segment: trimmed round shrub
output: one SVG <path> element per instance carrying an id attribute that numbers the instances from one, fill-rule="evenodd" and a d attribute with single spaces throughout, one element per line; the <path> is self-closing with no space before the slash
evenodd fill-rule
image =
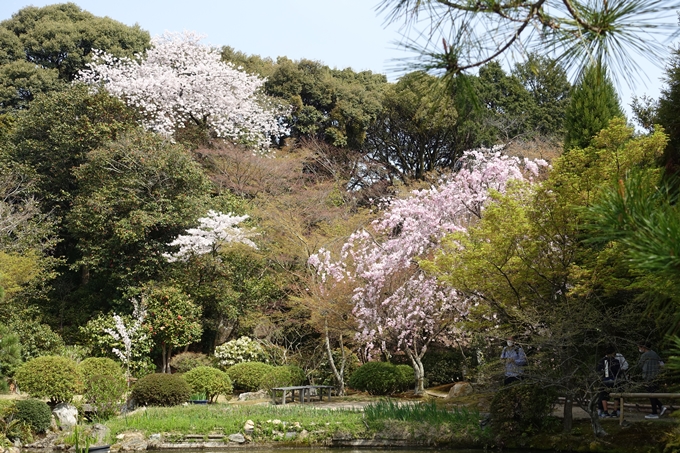
<path id="1" fill-rule="evenodd" d="M 207 366 L 200 366 L 190 370 L 182 375 L 182 376 L 190 386 L 192 390 L 192 394 L 204 394 L 206 399 L 212 402 L 216 400 L 219 395 L 230 396 L 233 391 L 233 387 L 228 374 L 215 368 Z"/>
<path id="2" fill-rule="evenodd" d="M 200 366 L 213 366 L 213 361 L 206 354 L 191 352 L 184 352 L 173 356 L 170 362 L 170 366 L 179 373 L 185 373 Z"/>
<path id="3" fill-rule="evenodd" d="M 215 348 L 215 355 L 220 367 L 226 368 L 240 363 L 253 362 L 264 362 L 268 361 L 268 356 L 262 345 L 256 341 L 246 336 L 243 336 L 238 339 L 232 340 Z"/>
<path id="4" fill-rule="evenodd" d="M 178 374 L 168 374 L 156 373 L 145 376 L 138 381 L 133 388 L 131 395 L 138 405 L 153 406 L 172 406 L 184 403 L 189 400 L 191 393 L 191 388 L 187 382 Z"/>
<path id="5" fill-rule="evenodd" d="M 556 400 L 556 395 L 553 390 L 536 385 L 524 384 L 505 387 L 496 393 L 492 401 L 490 410 L 492 431 L 497 435 L 507 438 L 512 438 L 525 433 L 534 432 L 541 429 L 551 412 Z"/>
<path id="6" fill-rule="evenodd" d="M 397 392 L 404 381 L 403 373 L 394 364 L 386 362 L 368 362 L 359 367 L 350 377 L 348 382 L 348 386 L 354 389 L 367 392 L 373 395 L 387 395 Z"/>
<path id="7" fill-rule="evenodd" d="M 48 405 L 43 401 L 35 399 L 29 399 L 25 400 L 17 400 L 15 403 L 15 410 L 14 414 L 15 418 L 24 422 L 31 426 L 32 430 L 38 433 L 45 432 L 50 426 L 52 413 Z"/>
<path id="8" fill-rule="evenodd" d="M 304 372 L 301 368 L 291 365 L 286 365 L 280 366 L 273 367 L 273 369 L 263 380 L 260 388 L 267 390 L 275 387 L 292 386 L 302 385 L 306 379 Z"/>
<path id="9" fill-rule="evenodd" d="M 232 366 L 225 371 L 228 374 L 235 389 L 250 392 L 259 390 L 263 388 L 264 381 L 267 377 L 271 376 L 274 371 L 274 367 L 270 365 L 260 362 L 243 362 Z"/>
<path id="10" fill-rule="evenodd" d="M 78 389 L 81 378 L 77 365 L 73 360 L 58 356 L 42 356 L 28 361 L 18 368 L 15 374 L 15 379 L 20 389 L 35 398 L 48 398 L 52 403 L 65 402 L 71 401 Z"/>
<path id="11" fill-rule="evenodd" d="M 402 392 L 406 391 L 415 387 L 415 372 L 412 366 L 403 364 L 395 366 L 399 374 L 397 385 L 397 391 Z"/>
<path id="12" fill-rule="evenodd" d="M 94 376 L 101 375 L 106 375 L 122 379 L 124 380 L 124 374 L 122 368 L 117 362 L 109 358 L 97 357 L 91 357 L 84 360 L 78 364 L 78 368 L 85 383 Z"/>

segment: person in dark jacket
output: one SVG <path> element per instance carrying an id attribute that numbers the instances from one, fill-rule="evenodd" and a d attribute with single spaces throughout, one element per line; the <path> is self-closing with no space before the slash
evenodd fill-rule
<path id="1" fill-rule="evenodd" d="M 661 365 L 661 360 L 658 354 L 651 349 L 651 343 L 645 342 L 638 345 L 638 351 L 642 354 L 639 361 L 639 365 L 645 385 L 646 391 L 650 393 L 658 392 L 659 387 L 656 381 L 660 371 Z M 667 408 L 663 406 L 658 398 L 650 398 L 650 401 L 652 410 L 651 414 L 646 415 L 645 418 L 650 419 L 657 419 L 664 414 Z"/>
<path id="2" fill-rule="evenodd" d="M 601 382 L 603 387 L 598 396 L 598 410 L 600 417 L 615 417 L 619 415 L 617 407 L 618 403 L 615 399 L 611 404 L 612 413 L 609 412 L 610 407 L 609 402 L 609 395 L 612 389 L 617 385 L 620 378 L 622 377 L 621 364 L 619 360 L 616 356 L 616 351 L 614 347 L 610 346 L 605 351 L 605 356 L 601 358 L 597 365 L 596 370 L 600 375 Z"/>

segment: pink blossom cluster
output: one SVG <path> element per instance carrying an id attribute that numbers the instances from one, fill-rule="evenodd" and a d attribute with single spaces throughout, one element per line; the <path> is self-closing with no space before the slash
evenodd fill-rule
<path id="1" fill-rule="evenodd" d="M 219 137 L 250 142 L 264 148 L 268 147 L 271 139 L 287 133 L 287 129 L 280 120 L 284 111 L 279 107 L 268 105 L 260 89 L 265 80 L 233 67 L 230 63 L 222 63 L 219 50 L 199 43 L 203 37 L 193 32 L 167 33 L 152 40 L 152 48 L 148 50 L 145 56 L 138 55 L 136 59 L 116 58 L 104 52 L 94 51 L 93 61 L 78 75 L 77 80 L 98 88 L 102 86 L 111 93 L 142 112 L 146 128 L 167 136 L 190 122 L 205 124 Z"/>
<path id="2" fill-rule="evenodd" d="M 228 243 L 241 243 L 257 249 L 256 244 L 249 238 L 256 234 L 251 230 L 235 226 L 250 217 L 246 215 L 236 216 L 230 213 L 225 214 L 218 211 L 208 210 L 207 217 L 198 218 L 199 228 L 186 229 L 186 235 L 180 235 L 167 245 L 174 247 L 179 246 L 179 250 L 171 254 L 162 254 L 168 262 L 185 261 L 192 255 L 200 255 L 216 251 L 219 246 Z"/>
<path id="3" fill-rule="evenodd" d="M 334 261 L 329 250 L 322 249 L 308 260 L 315 267 L 324 286 L 344 281 L 354 285 L 353 312 L 359 323 L 359 338 L 370 345 L 392 342 L 399 348 L 423 348 L 438 334 L 465 315 L 470 303 L 453 289 L 439 283 L 434 277 L 426 275 L 418 265 L 418 260 L 432 255 L 445 235 L 452 232 L 463 231 L 476 219 L 481 217 L 491 190 L 503 192 L 510 180 L 526 180 L 525 175 L 536 176 L 540 166 L 547 166 L 546 161 L 521 159 L 504 155 L 496 149 L 479 149 L 466 152 L 458 163 L 458 171 L 442 179 L 437 187 L 412 192 L 410 198 L 389 200 L 381 217 L 374 221 L 369 229 L 363 229 L 352 234 L 342 248 L 339 259 Z"/>

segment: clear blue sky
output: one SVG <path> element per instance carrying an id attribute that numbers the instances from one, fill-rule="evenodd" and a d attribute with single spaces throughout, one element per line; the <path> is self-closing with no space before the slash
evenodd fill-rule
<path id="1" fill-rule="evenodd" d="M 109 0 L 73 0 L 82 8 L 98 16 L 107 16 L 129 25 L 137 23 L 153 36 L 168 31 L 192 30 L 207 36 L 206 43 L 218 46 L 227 45 L 245 53 L 271 57 L 284 56 L 294 59 L 306 58 L 320 61 L 332 67 L 372 71 L 386 74 L 391 81 L 398 77 L 399 59 L 412 58 L 414 54 L 399 48 L 396 43 L 402 39 L 398 25 L 385 26 L 384 17 L 377 14 L 376 10 L 379 0 Z M 632 94 L 659 97 L 663 69 L 642 61 L 641 66 L 646 69 L 649 80 L 642 78 L 634 89 L 623 86 L 619 87 L 622 102 L 627 111 Z M 0 20 L 6 19 L 25 6 L 43 6 L 57 2 L 46 0 L 0 0 Z"/>

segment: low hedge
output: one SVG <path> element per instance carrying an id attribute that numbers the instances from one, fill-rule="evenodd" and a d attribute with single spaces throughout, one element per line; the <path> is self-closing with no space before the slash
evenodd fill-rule
<path id="1" fill-rule="evenodd" d="M 146 376 L 140 379 L 133 387 L 131 396 L 138 405 L 149 406 L 174 406 L 188 401 L 191 394 L 191 388 L 187 382 L 178 374 L 170 374 L 154 373 Z"/>
<path id="2" fill-rule="evenodd" d="M 413 368 L 407 365 L 396 365 L 386 362 L 368 362 L 357 369 L 350 377 L 348 382 L 348 386 L 354 389 L 367 392 L 373 395 L 388 395 L 397 392 L 407 390 L 409 386 L 414 384 L 414 373 Z"/>
<path id="3" fill-rule="evenodd" d="M 229 397 L 233 391 L 231 380 L 228 374 L 215 368 L 207 366 L 198 366 L 181 375 L 192 389 L 192 394 L 204 394 L 209 401 L 214 402 L 220 394 Z"/>
<path id="4" fill-rule="evenodd" d="M 256 391 L 268 386 L 267 380 L 273 376 L 275 367 L 271 365 L 260 362 L 242 362 L 229 367 L 226 372 L 228 374 L 235 389 L 248 392 Z"/>

